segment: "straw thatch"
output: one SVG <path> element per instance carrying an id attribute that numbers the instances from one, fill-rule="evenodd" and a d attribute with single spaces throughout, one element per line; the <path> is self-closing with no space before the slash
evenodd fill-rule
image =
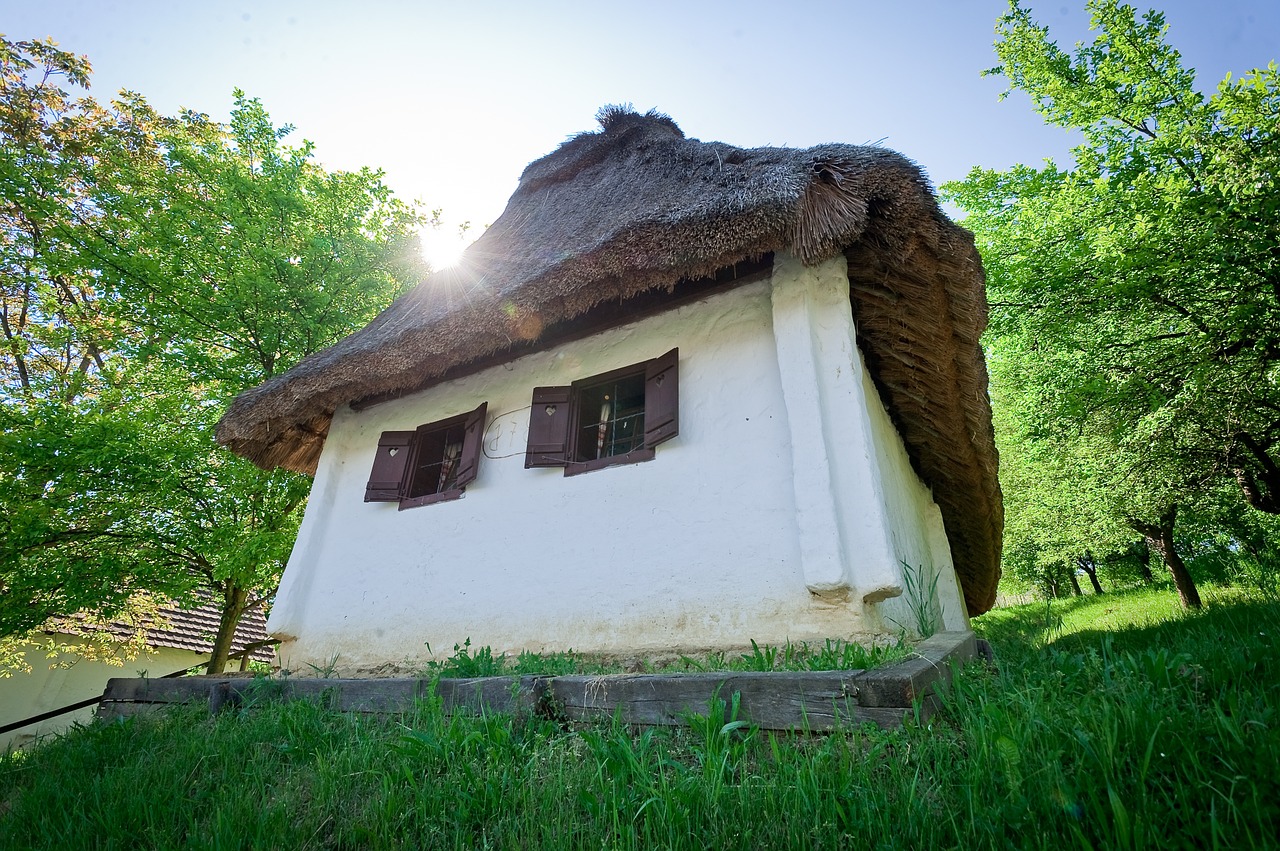
<path id="1" fill-rule="evenodd" d="M 218 426 L 218 441 L 262 467 L 314 472 L 333 411 L 348 403 L 411 392 L 498 353 L 523 351 L 552 330 L 604 306 L 786 249 L 812 265 L 843 252 L 848 260 L 854 314 L 866 363 L 915 466 L 941 508 L 970 613 L 990 609 L 998 580 L 1003 519 L 984 359 L 978 342 L 987 317 L 983 275 L 971 235 L 943 216 L 920 169 L 896 153 L 878 148 L 830 144 L 803 150 L 776 148 L 745 149 L 688 139 L 667 116 L 607 107 L 600 115 L 601 132 L 580 134 L 527 167 L 504 213 L 468 250 L 461 265 L 437 274 L 402 297 L 360 331 L 237 398 Z"/>

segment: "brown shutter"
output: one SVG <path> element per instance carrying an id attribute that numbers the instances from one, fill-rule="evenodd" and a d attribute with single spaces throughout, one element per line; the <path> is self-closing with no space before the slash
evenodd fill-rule
<path id="1" fill-rule="evenodd" d="M 365 502 L 374 501 L 398 501 L 401 497 L 407 464 L 415 431 L 388 431 L 381 434 L 369 480 L 366 487 Z"/>
<path id="2" fill-rule="evenodd" d="M 678 435 L 679 431 L 678 414 L 679 409 L 678 380 L 678 349 L 673 349 L 667 353 L 646 363 L 645 406 L 645 448 L 651 448 Z"/>
<path id="3" fill-rule="evenodd" d="M 461 488 L 475 479 L 477 475 L 485 428 L 487 402 L 483 402 L 466 417 L 463 444 L 458 464 L 458 471 L 455 479 L 454 488 Z"/>
<path id="4" fill-rule="evenodd" d="M 530 418 L 525 468 L 564 466 L 567 462 L 567 456 L 570 427 L 570 406 L 571 388 L 567 386 L 553 387 L 538 387 L 534 389 Z"/>

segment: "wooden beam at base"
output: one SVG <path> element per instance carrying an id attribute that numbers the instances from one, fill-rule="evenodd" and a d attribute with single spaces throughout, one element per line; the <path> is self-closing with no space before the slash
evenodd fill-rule
<path id="1" fill-rule="evenodd" d="M 548 682 L 549 697 L 556 710 L 572 721 L 606 720 L 615 716 L 625 723 L 644 726 L 682 726 L 690 715 L 705 715 L 715 699 L 730 705 L 734 694 L 740 698 L 737 719 L 767 730 L 829 730 L 842 725 L 870 721 L 900 724 L 906 708 L 862 710 L 857 701 L 857 682 L 863 671 L 839 671 L 835 672 L 717 673 L 664 676 L 645 675 L 588 677 L 580 676 L 559 676 Z"/>
<path id="2" fill-rule="evenodd" d="M 866 671 L 764 672 L 583 676 L 511 676 L 430 681 L 416 678 L 361 679 L 347 678 L 315 679 L 297 678 L 191 677 L 175 679 L 110 679 L 97 715 L 102 718 L 120 718 L 145 713 L 168 704 L 205 703 L 212 712 L 262 701 L 306 698 L 336 711 L 387 714 L 409 713 L 424 700 L 436 700 L 446 714 L 530 714 L 578 723 L 614 719 L 636 726 L 681 726 L 692 716 L 706 716 L 716 699 L 731 707 L 734 695 L 738 695 L 738 719 L 761 729 L 817 732 L 870 722 L 883 727 L 899 727 L 912 712 L 927 718 L 936 708 L 935 690 L 951 678 L 954 665 L 973 659 L 979 653 L 973 632 L 941 633 L 920 643 L 913 657 L 895 665 Z"/>

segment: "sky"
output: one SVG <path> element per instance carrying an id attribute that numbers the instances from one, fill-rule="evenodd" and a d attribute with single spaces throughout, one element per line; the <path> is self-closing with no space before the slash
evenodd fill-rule
<path id="1" fill-rule="evenodd" d="M 1045 124 L 1019 93 L 1001 102 L 1004 80 L 980 75 L 994 64 L 994 26 L 1006 0 L 857 0 L 580 2 L 487 0 L 483 3 L 385 0 L 277 2 L 57 0 L 0 0 L 0 32 L 14 40 L 51 36 L 65 49 L 88 56 L 94 68 L 92 94 L 104 100 L 123 87 L 140 92 L 162 113 L 189 107 L 226 121 L 235 87 L 261 99 L 276 123 L 295 125 L 294 141 L 312 140 L 320 163 L 333 169 L 380 168 L 397 195 L 443 211 L 446 227 L 428 238 L 434 253 L 459 246 L 455 226 L 469 221 L 472 237 L 500 214 L 525 165 L 576 133 L 595 129 L 594 113 L 605 104 L 627 103 L 669 114 L 690 137 L 744 146 L 807 146 L 828 142 L 886 145 L 918 161 L 936 184 L 961 178 L 974 166 L 1000 168 L 1052 158 L 1066 164 L 1072 136 Z M 1203 90 L 1212 90 L 1228 71 L 1238 74 L 1280 58 L 1280 3 L 1275 0 L 1164 0 L 1170 42 L 1181 51 Z M 1025 4 L 1063 47 L 1090 37 L 1082 0 L 1028 0 Z"/>

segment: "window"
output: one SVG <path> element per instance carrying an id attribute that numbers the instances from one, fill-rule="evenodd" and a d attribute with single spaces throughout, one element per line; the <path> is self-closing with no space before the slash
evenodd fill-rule
<path id="1" fill-rule="evenodd" d="M 582 379 L 568 386 L 534 388 L 525 468 L 563 466 L 567 476 L 613 465 L 648 461 L 655 457 L 654 447 L 678 434 L 678 349 L 674 349 L 660 357 L 614 371 Z"/>
<path id="2" fill-rule="evenodd" d="M 423 425 L 412 431 L 390 431 L 382 433 L 366 490 L 365 501 L 398 501 L 400 510 L 460 498 L 467 484 L 476 478 L 488 403 L 483 403 L 470 413 Z"/>

